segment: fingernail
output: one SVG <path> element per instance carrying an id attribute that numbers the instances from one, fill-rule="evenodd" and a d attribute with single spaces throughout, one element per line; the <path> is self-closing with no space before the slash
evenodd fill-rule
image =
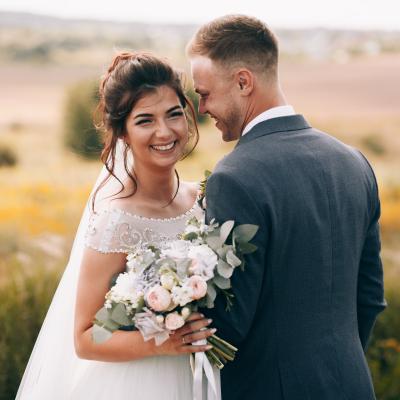
<path id="1" fill-rule="evenodd" d="M 213 328 L 209 331 L 213 334 L 218 330 L 215 328 Z"/>
<path id="2" fill-rule="evenodd" d="M 212 323 L 213 320 L 212 319 L 208 319 L 207 321 L 209 324 Z"/>
<path id="3" fill-rule="evenodd" d="M 207 347 L 206 345 L 206 350 L 210 350 L 214 347 L 210 345 L 209 345 Z"/>
<path id="4" fill-rule="evenodd" d="M 200 317 L 204 318 L 204 314 L 201 314 L 200 312 Z"/>

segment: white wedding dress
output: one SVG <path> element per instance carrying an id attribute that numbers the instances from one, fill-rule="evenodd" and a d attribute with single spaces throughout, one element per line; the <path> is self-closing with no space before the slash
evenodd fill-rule
<path id="1" fill-rule="evenodd" d="M 87 362 L 82 367 L 78 377 L 75 382 L 70 395 L 70 399 L 93 399 L 97 400 L 119 398 L 125 399 L 152 400 L 160 399 L 171 400 L 187 400 L 192 398 L 192 374 L 189 361 L 189 355 L 175 356 L 149 357 L 144 359 L 127 362 L 103 362 L 93 361 Z M 89 225 L 85 241 L 86 245 L 102 253 L 117 252 L 127 253 L 143 241 L 159 245 L 164 241 L 173 240 L 184 230 L 186 221 L 194 216 L 201 217 L 202 211 L 196 202 L 188 212 L 176 218 L 164 219 L 154 219 L 137 216 L 121 209 L 106 210 L 93 217 Z"/>
<path id="2" fill-rule="evenodd" d="M 108 400 L 112 399 L 135 400 L 189 400 L 193 398 L 193 377 L 190 365 L 189 355 L 149 357 L 144 359 L 127 362 L 105 362 L 82 360 L 76 356 L 73 340 L 73 333 L 76 291 L 83 252 L 86 246 L 103 253 L 114 252 L 126 253 L 143 241 L 159 244 L 164 241 L 173 239 L 184 230 L 186 221 L 194 216 L 201 217 L 203 212 L 196 202 L 186 213 L 177 217 L 167 219 L 147 218 L 135 215 L 121 209 L 113 208 L 106 197 L 120 189 L 120 185 L 114 177 L 101 189 L 96 199 L 95 210 L 102 210 L 95 214 L 91 213 L 90 200 L 87 204 L 76 235 L 69 262 L 54 296 L 31 355 L 15 400 Z M 116 174 L 121 180 L 125 179 L 121 142 L 116 154 Z M 91 193 L 108 174 L 104 166 Z M 196 397 L 207 398 L 207 389 L 203 381 L 204 392 Z M 219 392 L 219 372 L 215 375 Z M 199 385 L 197 377 L 195 387 Z"/>

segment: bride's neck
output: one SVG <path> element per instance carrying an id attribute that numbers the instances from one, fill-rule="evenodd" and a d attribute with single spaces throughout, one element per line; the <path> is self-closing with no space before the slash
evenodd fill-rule
<path id="1" fill-rule="evenodd" d="M 137 194 L 143 198 L 151 202 L 166 204 L 173 198 L 177 189 L 177 180 L 174 169 L 164 170 L 152 170 L 137 168 L 135 171 L 138 183 Z"/>

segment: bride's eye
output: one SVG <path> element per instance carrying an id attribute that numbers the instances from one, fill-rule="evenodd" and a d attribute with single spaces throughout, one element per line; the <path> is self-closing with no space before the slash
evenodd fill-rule
<path id="1" fill-rule="evenodd" d="M 171 118 L 183 116 L 185 114 L 181 111 L 175 111 L 171 113 L 170 112 L 170 116 Z"/>
<path id="2" fill-rule="evenodd" d="M 143 119 L 138 121 L 134 124 L 137 125 L 142 125 L 147 124 L 152 122 L 152 120 L 150 119 Z"/>

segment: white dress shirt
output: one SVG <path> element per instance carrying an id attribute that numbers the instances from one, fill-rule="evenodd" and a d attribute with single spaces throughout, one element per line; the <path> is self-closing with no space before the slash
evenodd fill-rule
<path id="1" fill-rule="evenodd" d="M 253 128 L 257 124 L 266 120 L 278 117 L 293 115 L 295 115 L 295 113 L 294 108 L 290 105 L 283 105 L 285 106 L 280 106 L 271 108 L 263 112 L 257 116 L 246 125 L 242 133 L 242 137 L 243 136 Z"/>

